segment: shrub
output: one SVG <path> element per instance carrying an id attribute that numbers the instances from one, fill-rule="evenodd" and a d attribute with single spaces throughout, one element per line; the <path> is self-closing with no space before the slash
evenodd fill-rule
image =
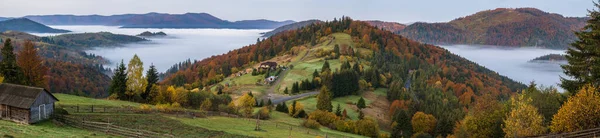
<path id="1" fill-rule="evenodd" d="M 54 112 L 56 115 L 69 115 L 68 111 L 63 108 L 56 108 Z"/>
<path id="2" fill-rule="evenodd" d="M 316 121 L 311 119 L 308 119 L 304 121 L 302 125 L 307 128 L 315 129 L 319 129 L 320 128 L 320 124 Z"/>
<path id="3" fill-rule="evenodd" d="M 309 114 L 309 119 L 315 120 L 316 121 L 320 123 L 321 125 L 326 126 L 330 126 L 330 124 L 334 123 L 339 118 L 335 114 L 330 112 L 319 110 L 315 110 Z"/>
<path id="4" fill-rule="evenodd" d="M 256 118 L 256 115 L 260 115 L 258 117 L 260 118 L 258 119 L 265 120 L 270 118 L 270 110 L 266 107 L 262 107 L 257 113 L 255 116 Z"/>
<path id="5" fill-rule="evenodd" d="M 143 105 L 140 105 L 139 109 L 143 112 L 148 112 L 152 111 L 152 107 L 150 105 L 146 104 L 141 104 Z"/>

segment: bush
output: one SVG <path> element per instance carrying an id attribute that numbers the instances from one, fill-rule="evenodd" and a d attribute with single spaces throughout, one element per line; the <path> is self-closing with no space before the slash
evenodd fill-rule
<path id="1" fill-rule="evenodd" d="M 315 120 L 321 124 L 321 125 L 326 126 L 330 126 L 330 124 L 334 123 L 339 118 L 335 114 L 330 112 L 319 110 L 315 110 L 309 114 L 309 119 Z"/>
<path id="2" fill-rule="evenodd" d="M 140 105 L 139 109 L 143 112 L 148 112 L 152 111 L 152 107 L 150 105 L 146 104 L 141 104 L 143 105 Z"/>
<path id="3" fill-rule="evenodd" d="M 311 119 L 308 119 L 304 121 L 302 125 L 307 128 L 315 129 L 319 129 L 320 128 L 320 124 L 316 121 Z"/>
<path id="4" fill-rule="evenodd" d="M 270 110 L 266 107 L 262 107 L 255 116 L 256 118 L 256 115 L 259 115 L 259 119 L 264 120 L 266 120 L 270 118 Z"/>

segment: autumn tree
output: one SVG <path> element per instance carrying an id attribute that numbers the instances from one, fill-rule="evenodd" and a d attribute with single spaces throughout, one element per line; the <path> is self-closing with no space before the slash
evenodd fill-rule
<path id="1" fill-rule="evenodd" d="M 145 91 L 147 83 L 143 74 L 144 69 L 143 68 L 143 63 L 137 55 L 136 53 L 133 58 L 130 61 L 128 65 L 127 72 L 127 90 L 126 94 L 129 98 L 130 100 L 135 97 L 133 96 L 138 96 L 143 92 Z"/>
<path id="2" fill-rule="evenodd" d="M 600 86 L 600 47 L 597 45 L 600 44 L 600 37 L 596 37 L 600 35 L 600 12 L 594 9 L 589 11 L 589 20 L 587 20 L 587 25 L 579 32 L 575 32 L 575 35 L 579 38 L 573 43 L 572 43 L 565 56 L 568 62 L 569 63 L 561 66 L 563 69 L 565 74 L 574 79 L 572 80 L 568 78 L 561 77 L 561 87 L 562 87 L 569 92 L 571 92 L 573 96 L 583 85 L 588 84 L 592 85 L 594 87 Z M 595 4 L 596 8 L 600 8 L 600 5 Z"/>
<path id="3" fill-rule="evenodd" d="M 552 132 L 558 133 L 559 132 L 571 132 L 600 127 L 600 95 L 597 88 L 591 85 L 585 85 L 577 94 L 572 97 L 568 98 L 567 102 L 561 107 L 556 115 L 554 115 L 550 128 Z"/>
<path id="4" fill-rule="evenodd" d="M 210 98 L 206 98 L 202 103 L 200 108 L 204 111 L 208 111 L 210 110 L 212 106 L 212 102 L 211 102 Z"/>
<path id="5" fill-rule="evenodd" d="M 122 60 L 121 62 L 117 67 L 114 72 L 112 79 L 111 84 L 109 88 L 109 93 L 111 96 L 112 97 L 116 99 L 121 99 L 121 100 L 125 99 L 125 93 L 127 90 L 127 80 L 128 80 L 126 72 L 126 68 Z"/>
<path id="6" fill-rule="evenodd" d="M 247 117 L 249 117 L 251 116 L 253 111 L 253 107 L 255 106 L 256 102 L 255 103 L 255 98 L 248 93 L 245 93 L 243 96 L 239 97 L 236 101 L 236 106 L 240 109 L 242 110 L 242 114 Z"/>
<path id="7" fill-rule="evenodd" d="M 24 84 L 24 75 L 21 68 L 17 65 L 16 56 L 13 51 L 14 51 L 14 47 L 12 45 L 10 37 L 9 39 L 4 40 L 4 45 L 1 50 L 2 58 L 0 62 L 0 73 L 1 71 L 3 78 L 4 76 L 4 82 L 7 83 L 20 84 Z"/>
<path id="8" fill-rule="evenodd" d="M 44 77 L 47 73 L 48 72 L 48 68 L 47 67 L 43 65 L 43 61 L 42 59 L 38 54 L 33 42 L 29 40 L 28 40 L 23 43 L 23 48 L 18 54 L 17 62 L 20 68 L 21 68 L 24 75 L 24 84 L 26 85 L 40 87 L 46 87 L 46 83 L 47 83 L 46 79 Z"/>
<path id="9" fill-rule="evenodd" d="M 469 113 L 458 125 L 454 131 L 454 135 L 458 137 L 503 137 L 504 133 L 502 129 L 503 118 L 507 115 L 507 109 L 497 100 L 489 94 L 485 94 L 478 98 L 473 106 L 469 109 Z"/>
<path id="10" fill-rule="evenodd" d="M 320 92 L 317 96 L 317 105 L 316 105 L 318 110 L 327 111 L 331 112 L 333 107 L 331 101 L 331 94 L 326 86 L 323 86 L 320 91 Z M 339 109 L 339 106 L 338 107 Z"/>
<path id="11" fill-rule="evenodd" d="M 146 85 L 147 83 L 144 93 L 141 94 L 141 96 L 143 99 L 147 99 L 149 98 L 148 96 L 150 92 L 153 85 L 157 84 L 157 83 L 159 79 L 158 73 L 154 65 L 152 64 L 151 64 L 149 69 L 146 73 Z"/>
<path id="12" fill-rule="evenodd" d="M 522 94 L 518 94 L 520 95 L 513 96 L 510 101 L 512 109 L 504 121 L 503 130 L 507 136 L 514 137 L 521 137 L 534 136 L 539 135 L 544 133 L 546 129 L 543 125 L 543 119 L 542 115 L 538 113 L 538 109 L 531 105 L 532 99 L 527 97 Z"/>
<path id="13" fill-rule="evenodd" d="M 416 112 L 413 116 L 411 120 L 411 124 L 415 133 L 432 133 L 436 126 L 437 120 L 433 115 L 422 113 L 424 112 Z"/>

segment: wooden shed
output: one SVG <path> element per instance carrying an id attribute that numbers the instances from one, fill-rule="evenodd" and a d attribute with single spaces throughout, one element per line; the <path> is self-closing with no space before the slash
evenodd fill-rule
<path id="1" fill-rule="evenodd" d="M 0 118 L 3 119 L 21 123 L 30 124 L 38 122 L 44 120 L 49 119 L 54 112 L 54 103 L 59 100 L 44 88 L 33 87 L 13 84 L 2 83 L 4 84 L 0 84 Z"/>

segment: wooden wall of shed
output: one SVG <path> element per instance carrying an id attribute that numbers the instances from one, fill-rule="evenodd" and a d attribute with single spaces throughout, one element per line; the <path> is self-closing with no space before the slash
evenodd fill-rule
<path id="1" fill-rule="evenodd" d="M 28 124 L 31 122 L 29 122 L 30 118 L 30 112 L 28 109 L 24 109 L 15 107 L 8 106 L 8 116 L 3 118 L 4 119 L 11 120 L 17 122 Z"/>
<path id="2" fill-rule="evenodd" d="M 54 103 L 57 101 L 48 93 L 50 92 L 43 92 L 41 93 L 40 93 L 34 102 L 31 106 L 30 108 L 36 108 L 40 105 Z"/>
<path id="3" fill-rule="evenodd" d="M 38 107 L 31 107 L 30 112 L 30 118 L 29 122 L 32 123 L 36 123 L 43 120 L 49 119 L 54 112 L 54 104 L 52 103 L 48 103 L 50 104 L 46 104 L 43 106 L 39 105 Z"/>

